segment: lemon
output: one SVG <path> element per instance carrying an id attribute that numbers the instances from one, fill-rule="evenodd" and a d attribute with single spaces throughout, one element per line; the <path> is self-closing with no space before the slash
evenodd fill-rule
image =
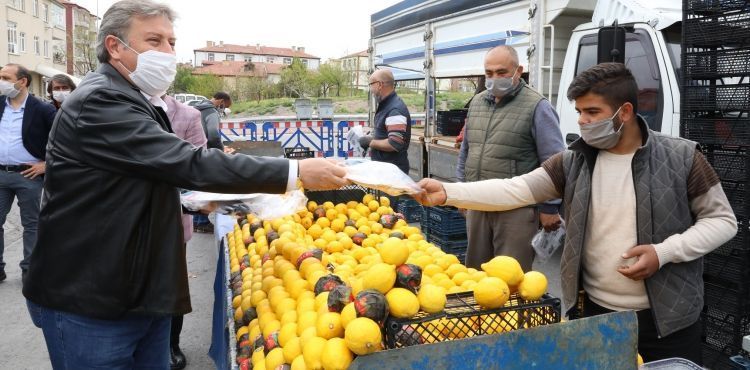
<path id="1" fill-rule="evenodd" d="M 347 370 L 353 359 L 353 355 L 347 346 L 345 340 L 341 338 L 334 338 L 327 341 L 323 349 L 323 352 L 321 357 L 321 361 L 325 370 Z"/>
<path id="2" fill-rule="evenodd" d="M 315 301 L 315 309 L 316 311 L 321 309 L 321 307 L 327 307 L 328 298 L 329 292 L 325 291 L 326 292 L 322 292 L 316 296 Z"/>
<path id="3" fill-rule="evenodd" d="M 282 326 L 278 336 L 278 341 L 281 346 L 284 347 L 288 341 L 296 337 L 297 337 L 297 323 L 290 323 Z"/>
<path id="4" fill-rule="evenodd" d="M 422 310 L 428 313 L 437 313 L 443 311 L 447 300 L 444 289 L 441 287 L 433 285 L 423 285 L 420 289 L 417 297 L 419 301 L 419 304 Z"/>
<path id="5" fill-rule="evenodd" d="M 342 337 L 344 333 L 344 329 L 341 322 L 341 315 L 336 312 L 328 312 L 319 316 L 317 320 L 316 327 L 316 331 L 318 336 L 326 339 L 330 339 L 336 337 Z"/>
<path id="6" fill-rule="evenodd" d="M 326 340 L 320 337 L 313 337 L 308 340 L 304 345 L 302 351 L 303 356 L 305 364 L 308 369 L 324 369 L 321 361 L 321 356 L 324 348 L 326 344 Z"/>
<path id="7" fill-rule="evenodd" d="M 432 277 L 434 275 L 438 273 L 442 273 L 443 269 L 439 266 L 435 264 L 431 263 L 424 267 L 423 272 L 424 275 Z"/>
<path id="8" fill-rule="evenodd" d="M 369 270 L 365 272 L 362 281 L 362 289 L 375 289 L 385 294 L 392 288 L 396 280 L 395 266 L 390 264 L 382 263 L 377 263 L 370 268 Z"/>
<path id="9" fill-rule="evenodd" d="M 486 272 L 488 276 L 502 279 L 508 286 L 516 286 L 524 279 L 524 273 L 520 265 L 516 259 L 508 256 L 496 256 L 488 262 L 481 265 L 482 269 Z"/>
<path id="10" fill-rule="evenodd" d="M 510 294 L 508 286 L 502 279 L 495 277 L 488 277 L 483 279 L 474 286 L 474 297 L 476 302 L 483 308 L 492 309 L 502 307 L 508 299 Z"/>
<path id="11" fill-rule="evenodd" d="M 360 317 L 349 322 L 345 331 L 345 341 L 348 348 L 354 353 L 358 355 L 364 355 L 376 352 L 382 349 L 382 336 L 379 325 L 369 318 Z"/>
<path id="12" fill-rule="evenodd" d="M 379 251 L 383 262 L 388 263 L 395 266 L 399 266 L 405 263 L 409 256 L 409 249 L 405 243 L 401 239 L 394 237 L 390 237 L 383 242 Z"/>
<path id="13" fill-rule="evenodd" d="M 344 307 L 341 313 L 341 323 L 344 329 L 345 329 L 349 322 L 350 322 L 357 317 L 353 301 Z"/>
<path id="14" fill-rule="evenodd" d="M 303 357 L 301 353 L 299 356 L 298 356 L 292 361 L 291 366 L 291 370 L 307 370 L 307 368 Z"/>
<path id="15" fill-rule="evenodd" d="M 409 290 L 402 288 L 392 288 L 386 295 L 386 297 L 391 315 L 397 318 L 408 318 L 414 316 L 419 311 L 420 303 L 417 297 Z"/>
<path id="16" fill-rule="evenodd" d="M 317 318 L 317 313 L 313 311 L 306 311 L 299 314 L 297 325 L 297 333 L 300 337 L 304 330 L 308 328 L 316 326 Z"/>
<path id="17" fill-rule="evenodd" d="M 252 355 L 251 360 L 252 363 L 254 368 L 259 365 L 257 364 L 263 363 L 265 366 L 265 356 L 264 349 L 265 348 L 261 347 L 255 350 Z"/>
<path id="18" fill-rule="evenodd" d="M 284 358 L 286 363 L 292 363 L 297 356 L 301 355 L 302 352 L 300 342 L 300 338 L 295 336 L 295 337 L 291 339 L 282 347 Z"/>
<path id="19" fill-rule="evenodd" d="M 638 352 L 637 355 L 637 364 L 639 367 L 644 364 L 644 361 L 642 357 Z"/>
<path id="20" fill-rule="evenodd" d="M 521 297 L 525 300 L 538 300 L 546 292 L 548 283 L 544 274 L 536 271 L 530 271 L 523 275 L 525 276 L 518 286 L 518 291 Z"/>
<path id="21" fill-rule="evenodd" d="M 285 359 L 284 357 L 282 348 L 274 348 L 266 355 L 265 360 L 265 369 L 276 369 L 276 367 L 285 363 Z"/>
<path id="22" fill-rule="evenodd" d="M 300 344 L 301 348 L 312 338 L 317 336 L 317 331 L 315 327 L 314 326 L 306 329 L 303 332 L 299 337 L 300 341 Z"/>

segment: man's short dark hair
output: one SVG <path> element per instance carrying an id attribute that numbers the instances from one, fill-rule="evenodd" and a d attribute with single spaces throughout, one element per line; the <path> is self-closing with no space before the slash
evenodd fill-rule
<path id="1" fill-rule="evenodd" d="M 572 101 L 589 93 L 592 93 L 600 96 L 609 104 L 613 111 L 627 102 L 632 103 L 634 111 L 638 110 L 637 101 L 638 87 L 634 77 L 629 69 L 623 63 L 601 63 L 590 68 L 576 76 L 570 85 L 567 91 L 567 98 Z"/>
<path id="2" fill-rule="evenodd" d="M 19 79 L 26 78 L 27 82 L 26 83 L 26 87 L 29 87 L 32 81 L 32 76 L 29 70 L 23 66 L 19 64 L 14 63 L 10 63 L 5 65 L 7 66 L 6 67 L 10 66 L 12 67 L 16 67 L 17 71 L 16 74 L 16 78 Z"/>
<path id="3" fill-rule="evenodd" d="M 217 92 L 213 95 L 213 99 L 226 101 L 227 102 L 232 102 L 232 100 L 229 94 L 225 92 L 221 91 L 218 91 L 220 92 Z"/>
<path id="4" fill-rule="evenodd" d="M 55 74 L 50 80 L 47 85 L 47 91 L 50 98 L 52 98 L 53 88 L 53 82 L 57 82 L 59 84 L 67 86 L 72 91 L 76 89 L 76 85 L 74 81 L 67 75 L 63 74 Z"/>

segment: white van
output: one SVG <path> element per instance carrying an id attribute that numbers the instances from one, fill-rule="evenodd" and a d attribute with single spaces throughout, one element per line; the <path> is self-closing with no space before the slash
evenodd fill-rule
<path id="1" fill-rule="evenodd" d="M 207 98 L 203 96 L 194 94 L 180 93 L 176 94 L 172 96 L 178 101 L 182 103 L 186 103 L 192 100 L 207 100 Z"/>

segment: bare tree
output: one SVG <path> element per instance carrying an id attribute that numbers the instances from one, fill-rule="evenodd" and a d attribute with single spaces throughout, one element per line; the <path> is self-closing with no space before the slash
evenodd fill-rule
<path id="1" fill-rule="evenodd" d="M 96 55 L 96 33 L 86 28 L 80 27 L 76 27 L 74 31 L 74 53 L 73 57 L 74 73 L 77 75 L 84 75 L 87 73 L 96 69 L 98 65 L 98 61 Z"/>

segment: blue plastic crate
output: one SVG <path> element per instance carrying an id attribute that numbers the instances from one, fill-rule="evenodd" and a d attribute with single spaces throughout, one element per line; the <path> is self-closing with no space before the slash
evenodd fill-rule
<path id="1" fill-rule="evenodd" d="M 436 234 L 432 233 L 428 237 L 428 241 L 432 243 L 441 248 L 444 252 L 448 253 L 453 254 L 465 253 L 469 242 L 465 239 L 450 240 L 444 239 L 439 238 Z"/>
<path id="2" fill-rule="evenodd" d="M 413 200 L 408 200 L 408 199 L 399 203 L 397 208 L 397 212 L 402 214 L 408 223 L 421 222 L 423 213 L 423 208 L 420 204 Z"/>
<path id="3" fill-rule="evenodd" d="M 426 225 L 432 230 L 438 231 L 445 235 L 449 234 L 453 234 L 466 231 L 466 221 L 464 216 L 456 209 L 452 207 L 426 207 L 422 223 Z"/>

